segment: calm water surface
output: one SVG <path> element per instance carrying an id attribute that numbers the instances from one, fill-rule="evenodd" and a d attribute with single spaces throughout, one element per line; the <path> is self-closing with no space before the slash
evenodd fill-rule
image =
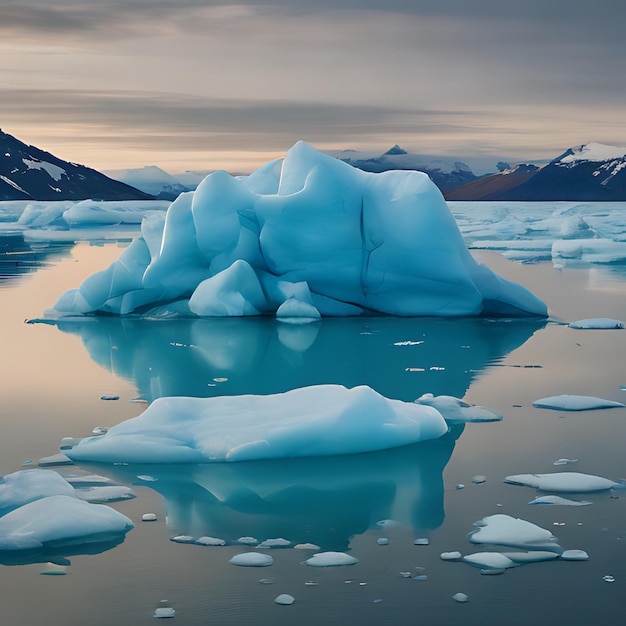
<path id="1" fill-rule="evenodd" d="M 592 507 L 529 506 L 535 491 L 502 483 L 505 475 L 569 470 L 625 479 L 626 409 L 570 413 L 533 409 L 533 399 L 570 392 L 626 401 L 626 331 L 575 331 L 555 322 L 372 318 L 331 320 L 296 328 L 268 319 L 148 321 L 107 318 L 54 325 L 24 324 L 25 319 L 39 316 L 63 292 L 119 256 L 116 244 L 21 248 L 17 239 L 0 266 L 0 335 L 2 343 L 0 474 L 17 471 L 23 462 L 55 453 L 63 436 L 87 436 L 95 426 L 109 426 L 140 413 L 145 405 L 129 402 L 136 397 L 149 401 L 163 395 L 210 395 L 275 392 L 317 383 L 367 384 L 389 397 L 412 400 L 427 392 L 460 396 L 504 414 L 503 422 L 457 426 L 439 440 L 385 452 L 354 456 L 191 467 L 86 467 L 132 487 L 138 498 L 113 505 L 137 524 L 121 545 L 97 555 L 64 554 L 66 576 L 42 576 L 46 563 L 0 565 L 3 625 L 153 624 L 152 612 L 166 597 L 175 608 L 177 624 L 555 624 L 620 624 L 626 616 L 626 495 L 591 494 Z M 554 270 L 551 264 L 515 265 L 491 252 L 480 257 L 502 275 L 524 284 L 548 302 L 555 321 L 604 316 L 626 320 L 626 276 L 615 269 Z M 441 551 L 479 552 L 465 537 L 475 521 L 497 512 L 523 518 L 553 531 L 563 548 L 587 550 L 590 561 L 532 563 L 497 576 L 484 576 L 468 565 L 440 561 Z M 178 534 L 236 539 L 241 536 L 317 543 L 324 550 L 348 550 L 360 559 L 356 566 L 318 569 L 300 564 L 311 553 L 292 549 L 273 549 L 274 565 L 262 569 L 233 567 L 227 560 L 246 548 L 181 545 L 168 540 Z M 272 603 L 279 593 L 291 593 L 297 601 L 287 608 Z M 403 578 L 399 573 L 425 567 L 426 581 Z M 562 457 L 580 461 L 559 469 L 552 463 Z M 471 600 L 457 605 L 450 597 L 461 590 Z M 145 512 L 157 513 L 157 523 L 141 523 Z M 118 394 L 118 402 L 100 401 L 102 394 Z M 398 524 L 384 529 L 377 523 L 388 518 Z M 471 483 L 477 473 L 487 477 L 484 484 Z M 413 545 L 417 537 L 428 537 L 429 545 Z M 387 537 L 390 545 L 378 546 L 376 538 Z"/>

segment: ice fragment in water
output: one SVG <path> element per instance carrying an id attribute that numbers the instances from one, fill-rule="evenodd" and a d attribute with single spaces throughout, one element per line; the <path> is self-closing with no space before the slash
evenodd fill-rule
<path id="1" fill-rule="evenodd" d="M 466 594 L 459 592 L 452 596 L 452 597 L 456 602 L 463 603 L 467 602 L 469 598 Z"/>
<path id="2" fill-rule="evenodd" d="M 414 576 L 413 575 L 413 580 L 423 581 L 428 580 L 428 576 L 424 574 L 419 574 Z"/>
<path id="3" fill-rule="evenodd" d="M 76 496 L 81 499 L 93 503 L 116 502 L 135 498 L 136 496 L 129 487 L 118 485 L 101 486 L 81 487 L 76 489 Z"/>
<path id="4" fill-rule="evenodd" d="M 569 328 L 580 329 L 624 329 L 624 323 L 619 320 L 608 318 L 590 318 L 588 319 L 584 319 L 578 320 L 569 324 Z"/>
<path id="5" fill-rule="evenodd" d="M 427 538 L 418 538 L 414 540 L 414 545 L 429 545 L 429 539 Z"/>
<path id="6" fill-rule="evenodd" d="M 316 554 L 304 562 L 307 565 L 315 567 L 327 567 L 352 565 L 358 562 L 358 559 L 350 555 L 340 552 L 329 551 Z"/>
<path id="7" fill-rule="evenodd" d="M 66 465 L 73 465 L 74 463 L 69 457 L 64 454 L 60 453 L 39 459 L 38 464 L 40 467 L 44 467 Z"/>
<path id="8" fill-rule="evenodd" d="M 588 560 L 589 558 L 588 554 L 583 550 L 570 549 L 572 550 L 567 550 L 563 552 L 559 557 L 563 560 L 573 560 L 577 561 L 584 560 Z"/>
<path id="9" fill-rule="evenodd" d="M 47 563 L 45 569 L 39 572 L 41 575 L 58 576 L 67 574 L 67 566 L 63 565 L 59 565 L 54 563 Z"/>
<path id="10" fill-rule="evenodd" d="M 274 601 L 276 604 L 283 605 L 290 605 L 294 603 L 295 599 L 294 597 L 288 594 L 281 594 L 275 598 Z"/>
<path id="11" fill-rule="evenodd" d="M 618 408 L 626 406 L 622 403 L 592 396 L 573 395 L 563 394 L 565 395 L 552 396 L 539 399 L 533 402 L 533 406 L 537 408 L 543 408 L 556 410 L 573 411 L 579 411 L 610 408 Z"/>
<path id="12" fill-rule="evenodd" d="M 503 481 L 506 483 L 531 487 L 544 491 L 552 491 L 566 493 L 583 493 L 601 491 L 610 489 L 619 486 L 619 483 L 613 481 L 602 477 L 574 472 L 558 472 L 560 473 L 538 474 L 523 474 L 507 476 Z"/>
<path id="13" fill-rule="evenodd" d="M 153 617 L 158 618 L 171 618 L 175 617 L 175 610 L 171 607 L 159 607 L 154 611 Z"/>
<path id="14" fill-rule="evenodd" d="M 525 520 L 502 514 L 495 514 L 484 518 L 473 523 L 478 528 L 468 533 L 468 538 L 472 543 L 485 544 L 497 544 L 525 548 L 545 548 L 549 550 L 560 551 L 557 541 L 551 532 Z"/>
<path id="15" fill-rule="evenodd" d="M 553 462 L 553 465 L 556 466 L 564 465 L 573 463 L 578 462 L 578 459 L 572 459 L 562 458 Z"/>
<path id="16" fill-rule="evenodd" d="M 101 396 L 101 400 L 110 401 L 120 400 L 118 395 L 110 395 L 106 394 Z"/>
<path id="17" fill-rule="evenodd" d="M 610 575 L 606 575 L 602 577 L 605 582 L 611 583 L 615 582 L 615 580 L 614 576 Z"/>
<path id="18" fill-rule="evenodd" d="M 186 535 L 178 535 L 180 536 L 175 536 L 170 538 L 170 541 L 177 543 L 189 544 L 194 543 L 194 539 L 192 536 Z"/>
<path id="19" fill-rule="evenodd" d="M 147 522 L 157 521 L 157 516 L 153 513 L 147 513 L 142 515 L 142 521 Z"/>
<path id="20" fill-rule="evenodd" d="M 574 506 L 583 506 L 592 504 L 592 502 L 583 500 L 580 501 L 568 499 L 559 496 L 553 495 L 547 495 L 538 497 L 528 503 L 532 505 L 551 505 Z"/>
<path id="21" fill-rule="evenodd" d="M 483 475 L 476 475 L 472 477 L 472 483 L 477 484 L 481 484 L 486 482 L 486 477 Z"/>
<path id="22" fill-rule="evenodd" d="M 248 553 L 243 553 L 233 556 L 229 561 L 232 565 L 247 567 L 262 567 L 271 566 L 273 563 L 273 559 L 269 554 L 265 554 L 254 552 L 246 552 Z"/>
<path id="23" fill-rule="evenodd" d="M 222 539 L 207 536 L 203 536 L 195 540 L 194 544 L 195 543 L 199 545 L 210 546 L 222 546 L 226 545 L 226 541 Z"/>
<path id="24" fill-rule="evenodd" d="M 461 483 L 460 483 L 456 485 L 455 484 L 455 489 L 460 490 L 465 488 L 465 485 Z"/>
<path id="25" fill-rule="evenodd" d="M 446 421 L 456 423 L 501 421 L 503 416 L 487 408 L 470 404 L 456 397 L 445 395 L 435 396 L 431 393 L 427 393 L 418 398 L 415 402 L 422 405 L 431 406 L 438 410 L 442 415 Z"/>
<path id="26" fill-rule="evenodd" d="M 319 550 L 321 546 L 311 543 L 302 543 L 304 544 L 299 544 L 293 545 L 294 549 L 309 550 Z"/>
<path id="27" fill-rule="evenodd" d="M 258 539 L 255 538 L 250 536 L 245 536 L 238 538 L 236 542 L 237 543 L 244 545 L 254 545 L 258 544 Z"/>
<path id="28" fill-rule="evenodd" d="M 291 546 L 292 542 L 283 538 L 275 538 L 273 539 L 267 539 L 260 543 L 257 547 L 260 548 L 286 548 Z"/>
<path id="29" fill-rule="evenodd" d="M 380 545 L 388 545 L 389 543 L 389 539 L 385 537 L 382 537 L 377 539 L 377 544 Z"/>
<path id="30" fill-rule="evenodd" d="M 457 560 L 461 558 L 462 556 L 460 552 L 458 551 L 452 551 L 448 552 L 442 552 L 439 557 L 443 560 Z"/>

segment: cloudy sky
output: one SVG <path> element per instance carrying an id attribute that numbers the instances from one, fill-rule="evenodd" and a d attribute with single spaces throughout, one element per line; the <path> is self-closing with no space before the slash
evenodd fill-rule
<path id="1" fill-rule="evenodd" d="M 243 0 L 237 3 L 215 0 L 0 0 L 0 126 L 4 131 L 70 160 L 102 170 L 156 164 L 170 171 L 223 168 L 244 173 L 285 152 L 297 139 L 304 139 L 321 149 L 350 148 L 382 152 L 395 143 L 417 153 L 518 160 L 554 157 L 569 146 L 594 141 L 626 146 L 626 3 L 622 0 Z"/>

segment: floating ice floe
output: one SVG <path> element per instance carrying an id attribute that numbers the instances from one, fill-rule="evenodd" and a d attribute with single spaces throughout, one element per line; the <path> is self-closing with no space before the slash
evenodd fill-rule
<path id="1" fill-rule="evenodd" d="M 283 605 L 290 605 L 294 603 L 295 599 L 292 595 L 288 594 L 281 594 L 275 598 L 274 601 L 276 604 Z"/>
<path id="2" fill-rule="evenodd" d="M 385 537 L 381 537 L 377 539 L 377 544 L 380 545 L 388 545 L 389 543 L 389 539 Z"/>
<path id="3" fill-rule="evenodd" d="M 72 465 L 73 461 L 69 457 L 62 453 L 58 453 L 50 456 L 44 457 L 39 459 L 38 464 L 41 467 L 47 467 L 65 465 Z"/>
<path id="4" fill-rule="evenodd" d="M 624 323 L 619 320 L 608 318 L 590 318 L 588 319 L 583 319 L 572 322 L 569 325 L 570 328 L 579 329 L 624 329 Z"/>
<path id="5" fill-rule="evenodd" d="M 502 514 L 496 514 L 484 518 L 474 523 L 478 528 L 470 532 L 467 536 L 470 542 L 478 544 L 490 544 L 503 545 L 528 549 L 545 549 L 549 551 L 561 552 L 560 547 L 551 532 L 525 520 Z"/>
<path id="6" fill-rule="evenodd" d="M 214 546 L 212 547 L 225 546 L 227 542 L 223 539 L 212 537 L 207 536 L 203 536 L 198 538 L 194 541 L 195 544 L 205 546 Z"/>
<path id="7" fill-rule="evenodd" d="M 293 546 L 294 549 L 307 550 L 319 550 L 320 546 L 316 544 L 310 543 L 300 543 L 302 544 L 297 544 Z"/>
<path id="8" fill-rule="evenodd" d="M 314 567 L 327 567 L 352 565 L 358 563 L 358 559 L 345 553 L 329 551 L 316 554 L 304 562 L 306 565 Z"/>
<path id="9" fill-rule="evenodd" d="M 570 464 L 578 462 L 578 459 L 574 459 L 560 458 L 553 462 L 553 466 L 558 466 Z"/>
<path id="10" fill-rule="evenodd" d="M 548 551 L 530 551 L 526 552 L 508 552 L 504 553 L 496 552 L 481 552 L 463 556 L 462 561 L 476 567 L 484 569 L 503 570 L 516 567 L 525 564 L 557 559 L 559 556 L 557 553 Z"/>
<path id="11" fill-rule="evenodd" d="M 458 560 L 462 558 L 462 554 L 458 551 L 451 551 L 449 552 L 442 552 L 440 555 L 441 560 L 447 560 L 445 561 L 454 560 Z"/>
<path id="12" fill-rule="evenodd" d="M 456 602 L 463 603 L 467 602 L 469 599 L 468 595 L 460 592 L 455 594 L 452 597 Z"/>
<path id="13" fill-rule="evenodd" d="M 135 498 L 136 496 L 129 487 L 118 485 L 80 487 L 76 489 L 75 494 L 77 497 L 88 502 L 96 503 L 113 502 L 126 500 Z"/>
<path id="14" fill-rule="evenodd" d="M 448 425 L 435 408 L 385 398 L 369 387 L 361 386 L 349 389 L 339 385 L 321 385 L 302 388 L 274 395 L 223 396 L 207 398 L 164 397 L 156 400 L 139 416 L 112 427 L 105 435 L 85 439 L 66 453 L 73 459 L 87 461 L 141 463 L 197 463 L 217 461 L 240 461 L 273 458 L 338 455 L 380 450 L 440 437 L 448 431 Z"/>
<path id="15" fill-rule="evenodd" d="M 572 506 L 584 506 L 592 504 L 592 502 L 583 500 L 582 501 L 567 499 L 559 496 L 553 495 L 539 496 L 527 504 L 534 505 L 549 505 Z"/>
<path id="16" fill-rule="evenodd" d="M 273 538 L 271 539 L 267 539 L 260 543 L 257 547 L 266 549 L 279 548 L 287 548 L 291 546 L 292 542 L 286 539 L 282 538 Z"/>
<path id="17" fill-rule="evenodd" d="M 273 559 L 269 554 L 265 554 L 254 552 L 248 552 L 233 556 L 229 561 L 232 565 L 247 567 L 265 567 L 273 565 Z"/>
<path id="18" fill-rule="evenodd" d="M 487 408 L 466 403 L 462 400 L 454 397 L 445 395 L 435 396 L 430 393 L 423 395 L 415 401 L 416 403 L 434 407 L 440 412 L 446 421 L 455 423 L 472 422 L 483 422 L 500 421 L 503 419 L 501 415 Z"/>
<path id="19" fill-rule="evenodd" d="M 63 495 L 57 495 L 36 500 L 16 509 L 0 518 L 0 551 L 37 550 L 50 546 L 57 548 L 66 545 L 101 542 L 124 534 L 133 528 L 131 520 L 117 511 L 107 506 L 87 503 L 74 497 Z"/>
<path id="20" fill-rule="evenodd" d="M 56 472 L 51 470 L 22 470 L 0 477 L 0 517 L 29 503 L 43 498 L 55 495 L 75 496 L 75 489 Z"/>
<path id="21" fill-rule="evenodd" d="M 586 551 L 582 550 L 574 549 L 564 551 L 560 556 L 560 559 L 565 560 L 577 561 L 588 560 L 589 557 Z"/>
<path id="22" fill-rule="evenodd" d="M 576 493 L 597 492 L 611 489 L 620 486 L 620 483 L 598 476 L 574 472 L 556 472 L 558 473 L 538 474 L 522 474 L 507 476 L 503 481 L 510 484 L 532 487 L 543 491 L 547 491 Z"/>
<path id="23" fill-rule="evenodd" d="M 176 301 L 191 315 L 208 316 L 277 315 L 284 318 L 359 315 L 370 312 L 403 316 L 528 315 L 547 316 L 546 305 L 521 286 L 505 280 L 474 260 L 464 244 L 460 231 L 441 194 L 426 174 L 416 171 L 364 172 L 299 142 L 289 150 L 285 158 L 267 164 L 249 176 L 233 178 L 225 172 L 213 172 L 192 192 L 182 194 L 169 206 L 164 222 L 162 214 L 154 214 L 141 223 L 142 238 L 136 239 L 109 268 L 86 279 L 81 286 L 62 295 L 50 314 L 84 314 L 98 311 L 122 315 Z"/>
<path id="24" fill-rule="evenodd" d="M 611 408 L 618 408 L 626 406 L 622 403 L 592 396 L 573 395 L 563 394 L 565 395 L 552 396 L 539 399 L 533 402 L 533 406 L 537 408 L 542 408 L 567 411 L 578 411 Z"/>
<path id="25" fill-rule="evenodd" d="M 146 513 L 142 515 L 142 521 L 145 522 L 150 522 L 157 521 L 157 517 L 156 514 L 152 513 Z"/>

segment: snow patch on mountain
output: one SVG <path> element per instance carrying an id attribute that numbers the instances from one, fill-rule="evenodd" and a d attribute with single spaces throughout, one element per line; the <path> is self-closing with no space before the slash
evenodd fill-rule
<path id="1" fill-rule="evenodd" d="M 22 162 L 26 165 L 28 169 L 37 169 L 46 171 L 52 179 L 59 182 L 64 174 L 67 178 L 67 172 L 62 168 L 51 163 L 43 161 L 33 160 L 22 158 Z"/>
<path id="2" fill-rule="evenodd" d="M 599 162 L 617 159 L 622 159 L 626 157 L 626 147 L 615 146 L 592 142 L 590 143 L 581 145 L 577 147 L 569 149 L 556 161 L 562 163 L 573 163 L 581 161 L 590 161 Z"/>

